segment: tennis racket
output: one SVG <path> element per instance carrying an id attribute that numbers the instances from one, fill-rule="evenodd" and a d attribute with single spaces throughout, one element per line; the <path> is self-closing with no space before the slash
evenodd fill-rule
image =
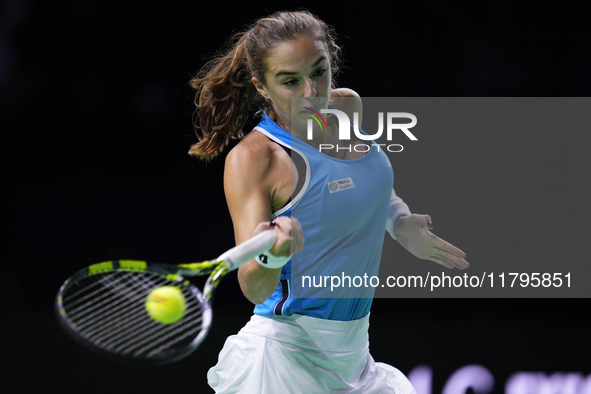
<path id="1" fill-rule="evenodd" d="M 57 295 L 55 305 L 58 318 L 62 326 L 74 339 L 90 349 L 110 358 L 135 364 L 156 365 L 177 361 L 194 351 L 206 337 L 212 322 L 211 298 L 215 289 L 225 275 L 274 245 L 276 238 L 275 230 L 267 230 L 222 254 L 217 259 L 198 263 L 175 265 L 156 264 L 135 260 L 124 260 L 108 261 L 92 265 L 79 271 L 64 282 Z M 180 320 L 172 324 L 159 323 L 151 318 L 145 308 L 146 297 L 154 289 L 163 286 L 176 286 L 181 290 L 186 302 L 185 313 Z M 202 292 L 183 277 L 209 275 Z"/>

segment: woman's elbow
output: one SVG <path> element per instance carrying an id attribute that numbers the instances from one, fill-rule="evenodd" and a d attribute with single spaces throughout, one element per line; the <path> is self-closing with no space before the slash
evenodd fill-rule
<path id="1" fill-rule="evenodd" d="M 247 299 L 255 305 L 259 305 L 265 302 L 275 291 L 278 285 L 281 269 L 269 269 L 259 266 L 249 269 L 243 266 L 239 268 L 238 279 L 242 292 Z"/>
<path id="2" fill-rule="evenodd" d="M 270 291 L 262 291 L 261 289 L 255 290 L 247 286 L 241 284 L 241 289 L 244 296 L 253 304 L 258 305 L 263 304 L 273 293 L 273 291 L 269 292 Z"/>

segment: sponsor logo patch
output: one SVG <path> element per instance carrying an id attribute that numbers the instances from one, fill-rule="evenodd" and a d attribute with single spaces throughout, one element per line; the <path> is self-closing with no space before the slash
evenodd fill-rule
<path id="1" fill-rule="evenodd" d="M 337 180 L 327 182 L 328 189 L 331 194 L 337 192 L 343 191 L 348 189 L 355 188 L 355 186 L 350 176 L 346 178 L 344 178 Z"/>

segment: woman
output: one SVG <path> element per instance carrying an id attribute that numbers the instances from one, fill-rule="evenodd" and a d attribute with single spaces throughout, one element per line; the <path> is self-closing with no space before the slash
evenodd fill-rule
<path id="1" fill-rule="evenodd" d="M 237 335 L 228 338 L 216 365 L 208 372 L 208 382 L 217 393 L 413 393 L 414 389 L 402 373 L 389 365 L 374 362 L 368 350 L 368 322 L 371 300 L 366 291 L 351 298 L 346 292 L 331 298 L 316 292 L 296 297 L 290 294 L 291 280 L 295 273 L 350 272 L 377 272 L 385 229 L 415 256 L 434 261 L 449 268 L 468 268 L 464 253 L 430 233 L 431 223 L 429 216 L 412 214 L 394 191 L 392 170 L 385 154 L 374 146 L 367 152 L 341 150 L 324 153 L 318 151 L 320 142 L 337 144 L 338 120 L 328 117 L 327 128 L 314 126 L 314 140 L 305 138 L 309 117 L 303 107 L 319 110 L 330 106 L 349 113 L 361 111 L 361 99 L 350 89 L 333 89 L 332 77 L 338 69 L 339 51 L 331 29 L 309 12 L 281 12 L 259 20 L 238 36 L 227 53 L 209 63 L 191 83 L 196 90 L 196 128 L 199 141 L 189 152 L 206 160 L 220 153 L 232 139 L 242 139 L 227 155 L 224 173 L 224 186 L 237 244 L 262 231 L 273 227 L 279 238 L 271 251 L 239 267 L 238 278 L 243 294 L 256 305 L 252 319 Z M 262 97 L 268 107 L 259 125 L 244 138 L 242 132 L 251 107 Z M 350 179 L 356 186 L 345 192 L 333 194 L 326 188 L 326 181 Z M 351 210 L 351 200 L 369 208 Z M 349 209 L 348 215 L 325 215 L 332 210 L 337 213 Z M 305 102 L 297 104 L 293 98 L 301 98 Z"/>

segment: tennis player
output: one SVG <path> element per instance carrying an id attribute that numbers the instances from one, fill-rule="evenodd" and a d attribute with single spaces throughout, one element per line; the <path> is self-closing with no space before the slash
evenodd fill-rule
<path id="1" fill-rule="evenodd" d="M 340 51 L 331 28 L 308 11 L 277 13 L 259 20 L 235 37 L 226 53 L 208 63 L 191 82 L 196 91 L 195 125 L 199 142 L 191 147 L 190 154 L 209 160 L 222 152 L 232 138 L 241 140 L 227 155 L 224 173 L 224 188 L 238 244 L 261 231 L 274 227 L 279 239 L 271 250 L 240 267 L 238 277 L 243 294 L 255 304 L 253 317 L 239 333 L 228 338 L 216 364 L 208 373 L 208 383 L 217 393 L 364 393 L 415 393 L 412 385 L 398 369 L 383 363 L 376 363 L 369 352 L 368 332 L 371 297 L 329 297 L 320 293 L 317 298 L 291 297 L 292 272 L 326 273 L 377 274 L 385 230 L 417 257 L 430 260 L 449 268 L 468 268 L 464 253 L 431 233 L 432 226 L 430 216 L 413 214 L 393 190 L 393 171 L 386 155 L 374 145 L 366 152 L 347 151 L 319 152 L 318 143 L 304 138 L 306 118 L 298 108 L 292 108 L 292 97 L 302 97 L 320 108 L 337 108 L 350 114 L 361 111 L 361 100 L 353 90 L 333 87 L 333 76 L 338 69 Z M 261 122 L 244 137 L 243 130 L 251 108 L 260 103 L 264 111 Z M 324 142 L 337 143 L 338 121 L 330 116 L 321 137 Z M 332 193 L 328 186 L 331 181 L 351 182 L 341 191 Z"/>

